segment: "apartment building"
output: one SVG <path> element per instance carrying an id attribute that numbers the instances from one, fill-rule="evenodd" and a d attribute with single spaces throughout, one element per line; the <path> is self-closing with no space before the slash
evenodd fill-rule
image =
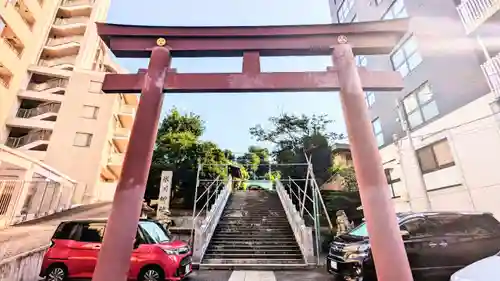
<path id="1" fill-rule="evenodd" d="M 500 6 L 492 1 L 470 0 L 347 0 L 331 0 L 332 19 L 340 23 L 363 21 L 385 20 L 410 17 L 410 31 L 390 55 L 357 57 L 358 65 L 377 70 L 397 70 L 403 75 L 405 87 L 401 92 L 365 92 L 366 100 L 373 126 L 374 133 L 377 139 L 394 203 L 398 211 L 433 209 L 438 210 L 469 210 L 490 211 L 500 218 L 500 209 L 495 198 L 500 198 L 500 176 L 496 169 L 500 164 L 500 137 L 496 114 L 497 110 L 497 94 L 499 75 L 494 38 L 494 28 L 484 17 L 488 14 L 493 22 Z M 404 129 L 406 123 L 411 133 L 411 144 Z"/>
<path id="2" fill-rule="evenodd" d="M 106 47 L 99 39 L 94 22 L 105 21 L 111 0 L 3 0 L 0 9 L 1 31 L 0 52 L 0 141 L 6 145 L 59 171 L 80 183 L 75 195 L 76 201 L 96 199 L 103 200 L 111 200 L 120 174 L 124 154 L 126 150 L 138 100 L 137 95 L 106 95 L 102 93 L 101 86 L 106 72 L 125 72 L 113 62 Z"/>

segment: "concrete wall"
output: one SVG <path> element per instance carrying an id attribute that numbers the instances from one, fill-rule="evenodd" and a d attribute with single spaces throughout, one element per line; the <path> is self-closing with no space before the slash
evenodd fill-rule
<path id="1" fill-rule="evenodd" d="M 500 206 L 498 199 L 500 195 L 500 174 L 498 170 L 500 163 L 500 135 L 497 119 L 494 113 L 495 98 L 493 94 L 488 94 L 414 132 L 412 138 L 417 149 L 444 139 L 448 140 L 455 165 L 447 168 L 424 174 L 426 186 L 433 210 L 485 211 L 494 213 L 496 217 L 500 219 Z M 396 145 L 392 144 L 380 150 L 386 168 L 393 168 L 392 179 L 400 178 L 401 182 L 394 185 L 396 196 L 393 200 L 398 211 L 424 210 L 425 195 L 418 187 L 418 172 L 420 168 L 414 156 L 408 146 L 408 139 L 404 139 L 401 143 L 399 155 Z"/>

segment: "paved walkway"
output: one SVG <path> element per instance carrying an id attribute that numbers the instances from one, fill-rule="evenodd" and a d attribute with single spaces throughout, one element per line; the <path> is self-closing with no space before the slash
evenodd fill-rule
<path id="1" fill-rule="evenodd" d="M 190 281 L 331 281 L 335 280 L 333 276 L 329 275 L 324 269 L 315 269 L 313 270 L 273 271 L 235 271 L 213 270 L 202 270 L 193 272 L 187 280 Z"/>
<path id="2" fill-rule="evenodd" d="M 95 204 L 82 206 L 30 222 L 11 227 L 0 231 L 0 261 L 6 258 L 14 256 L 31 250 L 36 249 L 48 244 L 53 233 L 60 222 L 65 220 L 72 219 L 94 218 L 107 217 L 110 211 L 111 203 L 99 203 Z"/>

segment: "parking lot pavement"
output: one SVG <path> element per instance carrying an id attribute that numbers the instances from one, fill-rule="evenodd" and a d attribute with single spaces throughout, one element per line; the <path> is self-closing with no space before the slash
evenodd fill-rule
<path id="1" fill-rule="evenodd" d="M 335 281 L 335 279 L 332 275 L 328 274 L 324 268 L 320 268 L 318 269 L 307 270 L 281 271 L 275 271 L 274 273 L 277 281 Z"/>
<path id="2" fill-rule="evenodd" d="M 200 271 L 195 271 L 191 274 L 190 274 L 188 279 L 185 281 L 228 281 L 233 271 L 227 270 L 198 270 Z"/>
<path id="3" fill-rule="evenodd" d="M 241 271 L 219 270 L 206 270 L 194 271 L 186 281 L 332 281 L 336 280 L 323 269 L 315 269 L 313 270 L 309 270 L 277 271 Z"/>

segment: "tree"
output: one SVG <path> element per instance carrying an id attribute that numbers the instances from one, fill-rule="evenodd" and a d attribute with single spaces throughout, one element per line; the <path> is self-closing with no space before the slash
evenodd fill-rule
<path id="1" fill-rule="evenodd" d="M 297 115 L 285 113 L 279 116 L 269 118 L 270 125 L 267 130 L 260 124 L 250 128 L 250 134 L 254 136 L 258 141 L 274 143 L 274 148 L 272 152 L 277 164 L 306 163 L 305 154 L 312 156 L 313 167 L 319 186 L 330 177 L 328 170 L 333 163 L 331 161 L 331 151 L 329 144 L 333 142 L 345 138 L 343 134 L 329 132 L 327 128 L 333 121 L 328 119 L 327 115 L 314 115 L 310 117 L 303 115 Z M 283 177 L 304 178 L 307 171 L 305 167 L 287 167 L 283 166 L 279 169 Z"/>
<path id="2" fill-rule="evenodd" d="M 161 172 L 165 170 L 173 170 L 172 186 L 173 194 L 172 203 L 175 199 L 182 202 L 183 207 L 192 207 L 193 203 L 197 177 L 198 161 L 204 164 L 203 168 L 200 172 L 200 178 L 209 179 L 214 179 L 218 176 L 223 178 L 227 177 L 227 168 L 221 164 L 227 164 L 230 162 L 228 158 L 233 154 L 228 150 L 223 151 L 215 143 L 198 140 L 204 131 L 204 126 L 203 122 L 199 116 L 192 113 L 181 115 L 178 110 L 173 109 L 162 121 L 159 127 L 151 167 L 149 174 L 145 198 L 150 199 L 158 198 L 161 176 Z"/>

